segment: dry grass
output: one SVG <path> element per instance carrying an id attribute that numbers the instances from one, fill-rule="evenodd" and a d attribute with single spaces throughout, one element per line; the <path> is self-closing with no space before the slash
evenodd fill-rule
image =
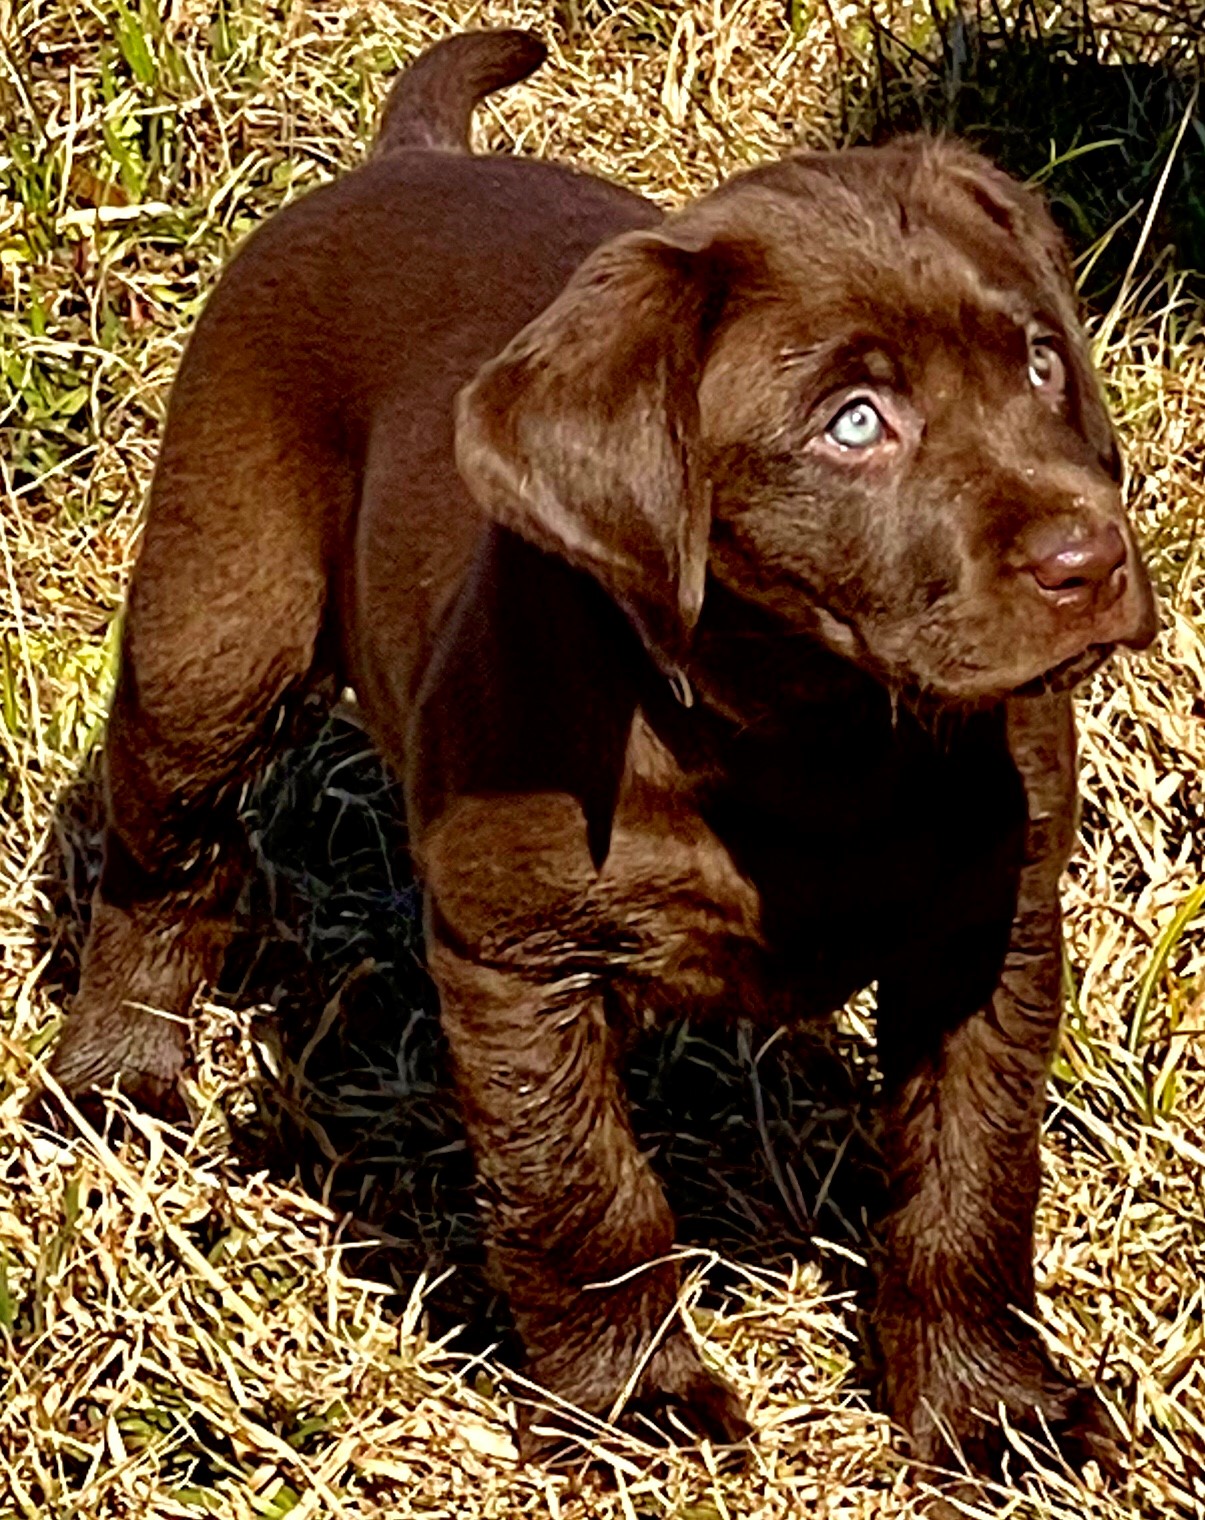
<path id="1" fill-rule="evenodd" d="M 690 1273 L 680 1312 L 749 1402 L 757 1430 L 745 1471 L 598 1431 L 599 1472 L 576 1477 L 517 1465 L 512 1444 L 515 1400 L 533 1396 L 505 1366 L 506 1329 L 479 1264 L 467 1162 L 446 1086 L 384 779 L 346 718 L 277 770 L 248 812 L 266 864 L 228 980 L 200 1012 L 196 1129 L 176 1135 L 131 1113 L 124 1128 L 55 1137 L 23 1121 L 22 1108 L 70 991 L 96 859 L 96 800 L 89 766 L 113 671 L 114 630 L 169 382 L 191 320 L 239 236 L 283 201 L 358 159 L 389 76 L 425 41 L 466 22 L 533 22 L 555 41 L 549 68 L 481 116 L 483 143 L 580 162 L 673 203 L 748 160 L 839 135 L 838 76 L 852 89 L 873 41 L 862 6 L 706 0 L 680 4 L 254 3 L 0 0 L 0 271 L 0 428 L 0 1157 L 0 1516 L 548 1515 L 569 1517 L 890 1516 L 917 1512 L 927 1483 L 909 1478 L 869 1395 L 861 1305 L 876 1171 L 864 1124 L 874 1084 L 872 1022 L 858 1006 L 830 1037 L 790 1036 L 756 1051 L 744 1026 L 725 1036 L 674 1028 L 640 1053 L 633 1076 L 640 1128 L 669 1173 Z M 1107 670 L 1082 697 L 1084 842 L 1067 882 L 1069 1012 L 1049 1107 L 1038 1264 L 1044 1325 L 1067 1362 L 1099 1379 L 1134 1454 L 1130 1489 L 1116 1495 L 1057 1466 L 996 1495 L 1015 1516 L 1205 1515 L 1205 890 L 1205 567 L 1202 562 L 1205 361 L 1198 318 L 1161 263 L 1140 261 L 1122 305 L 1097 319 L 1103 362 L 1132 463 L 1131 497 L 1164 594 L 1166 628 L 1155 651 Z M 1136 6 L 1100 6 L 1096 20 L 1121 23 L 1110 58 L 1134 46 Z M 933 36 L 923 8 L 878 9 L 920 47 Z M 1183 32 L 1191 7 L 1171 4 L 1141 22 Z"/>

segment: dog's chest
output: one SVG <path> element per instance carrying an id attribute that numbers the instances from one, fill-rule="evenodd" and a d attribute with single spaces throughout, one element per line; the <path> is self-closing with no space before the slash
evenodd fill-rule
<path id="1" fill-rule="evenodd" d="M 989 721 L 942 746 L 918 729 L 859 725 L 812 727 L 805 716 L 768 734 L 743 733 L 710 751 L 707 765 L 686 766 L 643 718 L 636 723 L 606 876 L 613 883 L 616 916 L 637 930 L 650 980 L 677 1007 L 715 1004 L 773 1011 L 781 999 L 795 1011 L 826 1011 L 875 978 L 910 943 L 1010 912 L 1022 842 L 1025 802 L 1005 745 Z"/>

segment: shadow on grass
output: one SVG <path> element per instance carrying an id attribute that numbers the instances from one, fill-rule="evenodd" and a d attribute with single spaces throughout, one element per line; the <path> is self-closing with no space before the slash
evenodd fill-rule
<path id="1" fill-rule="evenodd" d="M 261 1033 L 277 1048 L 281 1081 L 263 1081 L 256 1120 L 238 1137 L 252 1158 L 274 1151 L 278 1167 L 355 1218 L 362 1236 L 382 1235 L 379 1247 L 357 1255 L 357 1269 L 388 1277 L 406 1295 L 420 1270 L 458 1269 L 428 1302 L 437 1322 L 466 1325 L 465 1349 L 478 1349 L 505 1331 L 505 1312 L 485 1270 L 471 1168 L 441 1038 L 435 993 L 422 965 L 419 893 L 410 877 L 397 792 L 358 728 L 335 717 L 313 745 L 280 763 L 255 799 L 247 819 L 265 867 L 259 891 L 287 908 L 309 972 L 295 962 L 282 978 L 279 942 L 234 955 L 227 965 L 226 995 L 276 1003 Z M 637 1138 L 653 1159 L 679 1223 L 678 1242 L 758 1267 L 811 1251 L 813 1234 L 831 1237 L 854 1249 L 863 1244 L 877 1179 L 866 1123 L 872 1071 L 868 1051 L 824 1028 L 803 1028 L 781 1036 L 759 1057 L 766 1036 L 741 1025 L 718 1029 L 677 1021 L 634 1038 L 626 1072 Z M 723 1288 L 723 1271 L 711 1274 L 711 1289 Z M 853 1286 L 844 1268 L 839 1286 Z"/>
<path id="2" fill-rule="evenodd" d="M 259 1074 L 231 1126 L 234 1149 L 248 1166 L 300 1184 L 351 1221 L 355 1272 L 391 1282 L 403 1303 L 420 1277 L 455 1269 L 426 1299 L 436 1333 L 463 1325 L 458 1346 L 471 1353 L 501 1342 L 503 1357 L 515 1357 L 504 1305 L 486 1271 L 472 1170 L 439 1027 L 436 996 L 423 966 L 420 893 L 412 880 L 396 789 L 352 718 L 334 715 L 312 742 L 283 756 L 252 796 L 244 816 L 260 861 L 215 998 L 228 1007 L 253 1010 Z M 869 1130 L 875 1076 L 872 1049 L 851 1029 L 818 1024 L 780 1031 L 674 1022 L 634 1037 L 626 1071 L 635 1131 L 662 1179 L 679 1224 L 678 1242 L 738 1264 L 770 1269 L 816 1255 L 817 1238 L 865 1254 L 881 1183 Z M 60 806 L 57 849 L 44 886 L 55 907 L 44 984 L 57 1002 L 74 992 L 90 894 L 99 865 L 100 803 L 95 778 L 82 777 Z M 869 1272 L 844 1253 L 825 1252 L 825 1272 L 836 1290 L 852 1289 L 868 1310 Z M 736 1284 L 721 1262 L 708 1275 L 708 1303 Z M 864 1366 L 870 1375 L 874 1357 L 864 1333 Z"/>
<path id="3" fill-rule="evenodd" d="M 907 36 L 867 14 L 872 64 L 860 82 L 849 83 L 844 104 L 847 131 L 852 139 L 879 142 L 899 132 L 921 129 L 964 136 L 1014 175 L 1040 184 L 1073 250 L 1084 260 L 1083 295 L 1097 309 L 1107 308 L 1119 292 L 1173 149 L 1175 154 L 1142 255 L 1139 283 L 1157 305 L 1177 271 L 1187 271 L 1193 296 L 1205 297 L 1205 213 L 1205 8 L 1185 0 L 1133 0 L 1115 7 L 1115 19 L 1106 33 L 1089 0 L 1021 0 L 1003 6 L 994 0 L 939 6 Z"/>

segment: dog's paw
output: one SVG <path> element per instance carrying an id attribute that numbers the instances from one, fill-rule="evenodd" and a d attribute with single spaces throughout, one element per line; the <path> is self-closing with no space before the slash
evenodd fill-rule
<path id="1" fill-rule="evenodd" d="M 77 1010 L 71 1014 L 50 1063 L 49 1072 L 58 1086 L 91 1123 L 104 1113 L 100 1093 L 115 1082 L 137 1108 L 168 1123 L 187 1122 L 189 1113 L 182 1086 L 189 1055 L 187 1035 L 181 1023 L 141 1009 L 123 1010 L 119 1016 L 102 1019 Z M 43 1112 L 57 1111 L 64 1120 L 69 1119 L 48 1089 L 41 1094 Z"/>
<path id="2" fill-rule="evenodd" d="M 1061 1391 L 1023 1409 L 1004 1407 L 1004 1422 L 997 1415 L 987 1421 L 963 1418 L 961 1435 L 952 1444 L 944 1440 L 930 1454 L 925 1466 L 930 1496 L 918 1511 L 928 1520 L 961 1520 L 969 1513 L 982 1513 L 984 1507 L 993 1508 L 1003 1497 L 995 1483 L 1015 1481 L 1026 1471 L 1060 1462 L 1081 1478 L 1088 1463 L 1095 1462 L 1108 1483 L 1119 1487 L 1124 1481 L 1126 1462 L 1102 1403 L 1093 1389 L 1067 1381 Z"/>
<path id="3" fill-rule="evenodd" d="M 523 1409 L 520 1416 L 518 1449 L 522 1458 L 548 1465 L 581 1462 L 584 1448 L 599 1439 L 613 1414 L 615 1427 L 653 1445 L 691 1446 L 703 1440 L 719 1446 L 732 1446 L 744 1440 L 752 1432 L 743 1407 L 733 1390 L 705 1366 L 685 1332 L 677 1331 L 667 1336 L 653 1353 L 628 1398 L 622 1398 L 628 1379 L 615 1367 L 605 1377 L 596 1357 L 579 1380 L 567 1381 L 563 1375 L 553 1379 L 536 1364 L 531 1369 L 532 1379 L 546 1383 L 558 1397 L 555 1405 Z"/>
<path id="4" fill-rule="evenodd" d="M 752 1430 L 741 1401 L 727 1383 L 703 1364 L 694 1346 L 683 1332 L 668 1336 L 654 1354 L 638 1386 L 628 1418 L 650 1424 L 654 1429 L 667 1431 L 676 1441 L 705 1439 L 716 1445 L 734 1445 L 746 1439 Z"/>
<path id="5" fill-rule="evenodd" d="M 1093 1388 L 1067 1381 L 1067 1395 L 1060 1401 L 1060 1407 L 1047 1413 L 1040 1409 L 1041 1419 L 1032 1421 L 1027 1427 L 1039 1442 L 1044 1434 L 1042 1423 L 1048 1429 L 1058 1452 L 1075 1471 L 1080 1472 L 1090 1462 L 1095 1462 L 1105 1477 L 1116 1484 L 1124 1481 L 1126 1464 L 1125 1454 L 1117 1438 L 1117 1432 L 1098 1393 Z"/>
<path id="6" fill-rule="evenodd" d="M 910 1401 L 894 1411 L 909 1433 L 914 1456 L 927 1467 L 969 1472 L 992 1480 L 1030 1465 L 1061 1461 L 1080 1474 L 1089 1462 L 1096 1462 L 1104 1475 L 1116 1481 L 1123 1476 L 1124 1458 L 1104 1406 L 1095 1390 L 1071 1380 L 1051 1363 L 1036 1343 L 1024 1358 L 1010 1357 L 1006 1366 L 975 1365 L 972 1371 L 964 1360 L 953 1357 L 917 1386 Z"/>
<path id="7" fill-rule="evenodd" d="M 34 1091 L 23 1109 L 23 1120 L 68 1139 L 79 1133 L 78 1117 L 98 1133 L 107 1135 L 111 1142 L 128 1131 L 121 1109 L 111 1103 L 104 1090 L 89 1088 L 71 1093 L 43 1086 Z M 193 1119 L 180 1080 L 166 1083 L 158 1077 L 148 1078 L 122 1072 L 117 1083 L 121 1091 L 142 1112 L 171 1126 L 187 1126 Z M 66 1105 L 58 1095 L 64 1092 Z"/>

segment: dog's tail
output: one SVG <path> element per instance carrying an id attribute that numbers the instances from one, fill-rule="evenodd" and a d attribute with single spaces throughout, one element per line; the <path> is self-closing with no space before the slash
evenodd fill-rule
<path id="1" fill-rule="evenodd" d="M 422 54 L 394 83 L 385 106 L 374 151 L 379 154 L 410 148 L 430 148 L 469 151 L 471 113 L 485 95 L 523 80 L 544 62 L 548 51 L 539 37 L 524 29 L 470 31 L 444 39 Z"/>

